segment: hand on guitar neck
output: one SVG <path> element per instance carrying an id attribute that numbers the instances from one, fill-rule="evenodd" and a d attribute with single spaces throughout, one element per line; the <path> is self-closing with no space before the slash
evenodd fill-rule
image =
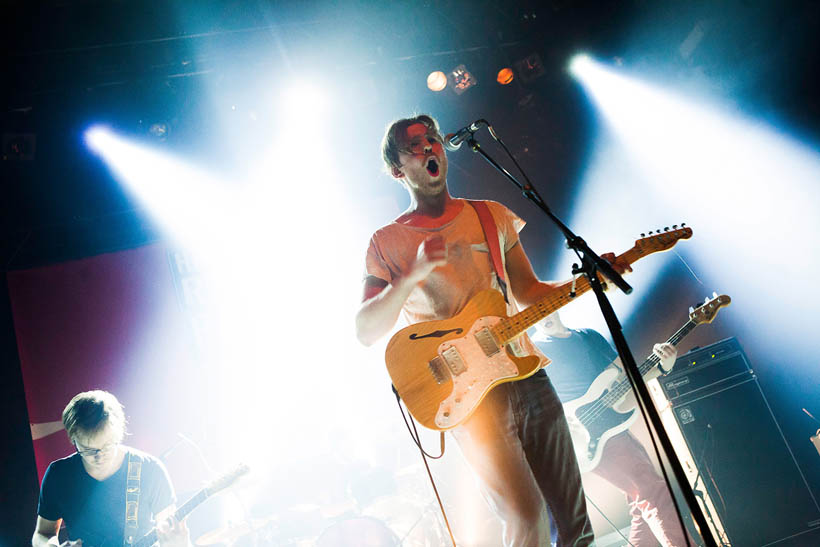
<path id="1" fill-rule="evenodd" d="M 176 508 L 173 505 L 159 513 L 157 520 L 157 538 L 161 547 L 190 547 L 190 537 L 186 522 L 175 517 Z"/>
<path id="2" fill-rule="evenodd" d="M 665 342 L 656 344 L 653 346 L 653 355 L 658 357 L 659 361 L 658 365 L 654 367 L 643 375 L 644 382 L 646 382 L 670 372 L 674 365 L 677 357 L 677 348 L 671 343 Z M 631 389 L 625 395 L 622 400 L 616 403 L 613 407 L 622 412 L 636 407 L 636 401 L 634 393 Z M 619 380 L 625 376 L 625 373 L 619 356 L 613 363 L 619 370 Z"/>
<path id="3" fill-rule="evenodd" d="M 616 358 L 612 365 L 608 366 L 594 379 L 584 395 L 564 403 L 564 408 L 570 428 L 580 469 L 584 472 L 594 469 L 600 460 L 602 451 L 609 438 L 629 428 L 636 418 L 635 403 L 631 385 Z M 689 320 L 663 344 L 656 344 L 651 355 L 637 367 L 643 381 L 647 381 L 671 369 L 677 357 L 676 346 L 699 324 L 710 323 L 721 308 L 730 305 L 731 299 L 727 296 L 714 294 L 713 298 L 707 300 L 696 309 L 690 309 Z M 561 331 L 554 319 L 548 328 Z"/>
<path id="4" fill-rule="evenodd" d="M 609 252 L 601 255 L 601 257 L 612 265 L 614 270 L 618 273 L 621 274 L 629 273 L 633 271 L 628 260 L 624 257 L 617 257 L 613 252 Z M 605 282 L 606 278 L 602 276 Z"/>

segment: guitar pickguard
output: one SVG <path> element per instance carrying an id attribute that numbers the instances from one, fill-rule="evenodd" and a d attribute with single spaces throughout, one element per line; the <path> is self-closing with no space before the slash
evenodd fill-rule
<path id="1" fill-rule="evenodd" d="M 476 407 L 489 390 L 501 380 L 517 377 L 519 373 L 518 368 L 503 348 L 491 347 L 488 342 L 487 329 L 500 321 L 501 317 L 482 317 L 477 320 L 463 337 L 449 340 L 438 347 L 438 355 L 446 364 L 451 373 L 453 384 L 453 390 L 440 404 L 435 416 L 435 424 L 442 429 L 450 428 L 454 424 L 461 423 Z"/>
<path id="2" fill-rule="evenodd" d="M 596 408 L 599 399 L 607 395 L 607 390 L 595 401 L 577 408 L 576 416 L 581 416 L 592 411 L 597 417 L 593 420 L 584 421 L 589 437 L 585 453 L 585 457 L 593 466 L 597 465 L 600 456 L 599 451 L 602 441 L 628 428 L 635 420 L 635 409 L 623 413 L 616 411 L 611 407 L 598 404 Z"/>
<path id="3" fill-rule="evenodd" d="M 575 424 L 575 428 L 570 429 L 580 470 L 584 473 L 594 469 L 600 461 L 602 449 L 609 438 L 629 428 L 636 418 L 635 409 L 622 413 L 614 410 L 609 403 L 601 400 L 609 395 L 611 389 L 620 377 L 618 370 L 611 367 L 601 372 L 592 383 L 584 395 L 564 404 L 564 409 L 571 424 Z"/>

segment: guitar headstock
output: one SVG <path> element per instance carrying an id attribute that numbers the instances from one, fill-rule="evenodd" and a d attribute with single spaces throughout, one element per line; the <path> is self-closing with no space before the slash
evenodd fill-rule
<path id="1" fill-rule="evenodd" d="M 721 308 L 728 306 L 731 302 L 730 296 L 722 295 L 719 296 L 714 292 L 711 299 L 707 298 L 706 301 L 695 309 L 690 308 L 689 318 L 697 325 L 705 323 L 711 323 Z"/>
<path id="2" fill-rule="evenodd" d="M 204 489 L 209 497 L 230 486 L 242 476 L 249 472 L 249 468 L 245 463 L 241 463 L 231 471 L 219 477 L 213 481 L 207 486 Z"/>
<path id="3" fill-rule="evenodd" d="M 649 232 L 649 236 L 643 237 L 635 242 L 635 248 L 643 254 L 649 254 L 667 250 L 671 248 L 681 239 L 688 239 L 692 237 L 692 228 L 686 227 L 684 222 L 680 227 L 673 225 L 671 231 L 668 226 L 662 230 L 658 229 L 656 234 L 652 235 L 653 231 Z"/>

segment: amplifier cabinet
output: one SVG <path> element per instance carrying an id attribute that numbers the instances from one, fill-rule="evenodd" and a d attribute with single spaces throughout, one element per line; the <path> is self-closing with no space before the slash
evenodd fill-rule
<path id="1" fill-rule="evenodd" d="M 760 387 L 756 376 L 736 339 L 730 338 L 704 348 L 697 349 L 679 357 L 671 373 L 659 381 L 698 470 L 696 492 L 705 489 L 714 502 L 732 545 L 739 547 L 774 545 L 789 539 L 789 545 L 801 545 L 798 537 L 820 527 L 820 508 L 803 475 Z"/>

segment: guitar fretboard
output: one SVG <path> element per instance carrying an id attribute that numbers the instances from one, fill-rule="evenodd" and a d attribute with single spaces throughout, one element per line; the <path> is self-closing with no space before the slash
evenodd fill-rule
<path id="1" fill-rule="evenodd" d="M 491 330 L 500 346 L 504 346 L 519 336 L 538 322 L 591 289 L 591 285 L 586 277 L 578 277 L 574 280 L 568 281 L 557 287 L 544 298 L 520 312 L 498 322 Z M 654 250 L 647 252 L 637 247 L 635 247 L 617 257 L 631 264 L 647 254 L 651 254 Z"/>
<path id="2" fill-rule="evenodd" d="M 174 514 L 177 521 L 181 521 L 186 517 L 199 505 L 207 499 L 211 495 L 208 489 L 206 488 L 201 490 L 182 505 Z M 138 540 L 133 547 L 150 547 L 158 541 L 156 527 L 147 534 Z"/>

